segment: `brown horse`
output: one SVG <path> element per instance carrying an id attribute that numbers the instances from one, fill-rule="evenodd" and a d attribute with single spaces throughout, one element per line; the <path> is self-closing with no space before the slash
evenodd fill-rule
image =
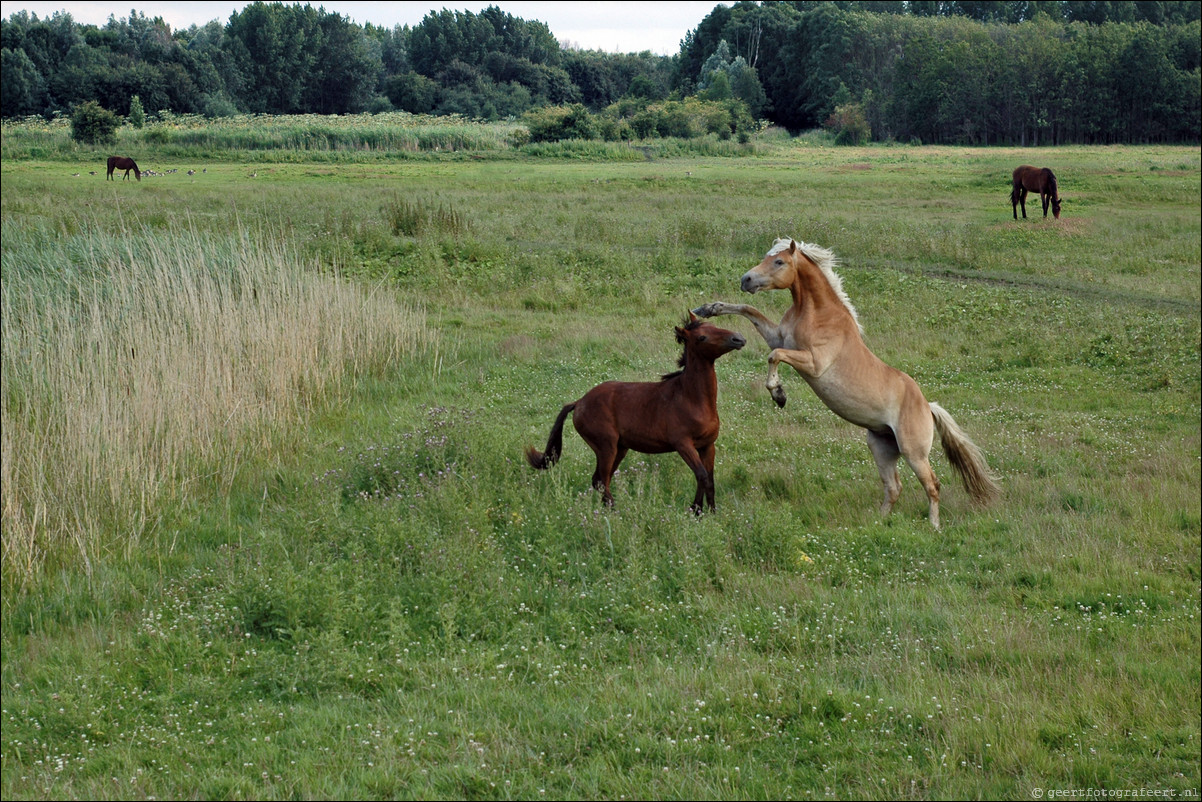
<path id="1" fill-rule="evenodd" d="M 109 156 L 107 163 L 107 174 L 106 179 L 113 179 L 113 174 L 115 169 L 120 169 L 125 171 L 123 179 L 127 181 L 130 169 L 134 172 L 136 180 L 140 181 L 141 172 L 133 159 L 127 157 L 115 156 Z"/>
<path id="2" fill-rule="evenodd" d="M 912 377 L 882 362 L 865 346 L 857 316 L 834 269 L 835 255 L 822 247 L 779 238 L 760 264 L 742 276 L 741 288 L 749 293 L 773 289 L 789 289 L 794 302 L 778 325 L 750 305 L 714 302 L 693 311 L 701 317 L 736 314 L 749 318 L 770 347 L 768 388 L 779 407 L 786 401 L 778 373 L 780 361 L 796 369 L 819 397 L 837 415 L 867 430 L 867 439 L 885 489 L 881 515 L 889 514 L 900 493 L 901 483 L 897 467 L 898 456 L 904 457 L 927 492 L 929 523 L 939 528 L 939 484 L 928 461 L 935 430 L 939 432 L 946 454 L 975 500 L 985 503 L 1000 492 L 979 450 L 940 406 L 927 401 Z"/>
<path id="3" fill-rule="evenodd" d="M 1011 197 L 1014 220 L 1018 219 L 1018 207 L 1021 203 L 1023 219 L 1027 218 L 1025 203 L 1028 192 L 1038 192 L 1042 203 L 1043 217 L 1047 218 L 1048 208 L 1050 202 L 1055 220 L 1060 218 L 1061 200 L 1058 194 L 1057 178 L 1049 168 L 1040 168 L 1024 165 L 1015 169 L 1012 175 L 1012 190 Z"/>
<path id="4" fill-rule="evenodd" d="M 721 356 L 746 345 L 745 337 L 698 319 L 690 313 L 683 326 L 675 329 L 677 341 L 685 347 L 678 363 L 682 370 L 663 376 L 660 382 L 630 382 L 608 381 L 595 387 L 578 400 L 563 407 L 553 425 L 543 454 L 532 447 L 526 447 L 527 461 L 536 469 L 547 469 L 556 463 L 562 451 L 562 433 L 566 417 L 573 412 L 573 426 L 596 454 L 596 467 L 593 477 L 593 487 L 602 491 L 605 505 L 614 504 L 610 486 L 613 474 L 630 448 L 643 453 L 678 452 L 695 474 L 698 489 L 690 509 L 700 515 L 704 501 L 712 511 L 715 505 L 714 463 L 720 423 L 717 411 L 717 381 L 714 363 Z"/>

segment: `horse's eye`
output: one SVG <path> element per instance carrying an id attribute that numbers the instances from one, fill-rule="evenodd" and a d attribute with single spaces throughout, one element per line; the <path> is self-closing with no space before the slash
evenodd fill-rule
<path id="1" fill-rule="evenodd" d="M 698 342 L 703 342 L 707 340 L 707 336 L 706 335 L 702 335 L 698 337 Z"/>

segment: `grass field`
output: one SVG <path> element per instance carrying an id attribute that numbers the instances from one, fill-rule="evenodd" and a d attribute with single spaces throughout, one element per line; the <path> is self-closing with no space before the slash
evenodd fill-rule
<path id="1" fill-rule="evenodd" d="M 11 158 L 6 134 L 0 218 L 3 228 L 3 690 L 0 788 L 5 798 L 921 798 L 1048 798 L 1073 788 L 1197 798 L 1200 782 L 1200 594 L 1202 158 L 1195 146 L 1009 150 L 763 143 L 738 158 L 536 159 L 520 152 L 415 158 L 188 160 L 166 146 L 138 163 L 163 175 L 106 183 L 102 155 Z M 908 470 L 894 515 L 878 518 L 879 480 L 861 431 L 826 411 L 796 374 L 781 372 L 791 400 L 778 411 L 763 386 L 767 349 L 744 320 L 722 318 L 752 341 L 720 362 L 717 512 L 697 518 L 687 512 L 695 481 L 677 455 L 630 455 L 615 480 L 612 510 L 589 487 L 593 454 L 569 428 L 561 462 L 548 473 L 527 468 L 521 448 L 544 443 L 557 410 L 603 379 L 652 380 L 676 364 L 672 328 L 686 310 L 712 300 L 739 301 L 738 278 L 782 235 L 832 248 L 872 350 L 913 377 L 980 445 L 1004 486 L 999 504 L 975 509 L 936 447 L 943 530 L 928 527 L 924 494 Z M 1008 173 L 1021 162 L 1054 167 L 1065 199 L 1062 220 L 1011 219 Z M 770 316 L 784 313 L 786 295 L 755 299 Z"/>

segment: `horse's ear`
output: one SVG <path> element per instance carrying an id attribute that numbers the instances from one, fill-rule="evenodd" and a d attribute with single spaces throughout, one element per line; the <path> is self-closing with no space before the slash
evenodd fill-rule
<path id="1" fill-rule="evenodd" d="M 699 319 L 695 315 L 691 309 L 687 313 L 687 322 L 690 323 L 696 322 Z"/>
<path id="2" fill-rule="evenodd" d="M 795 254 L 797 249 L 797 245 L 796 241 L 791 239 L 790 242 L 790 246 L 789 251 L 790 255 Z"/>
<path id="3" fill-rule="evenodd" d="M 676 341 L 682 344 L 686 342 L 686 333 L 684 329 L 678 326 L 679 327 L 674 327 L 675 337 Z"/>

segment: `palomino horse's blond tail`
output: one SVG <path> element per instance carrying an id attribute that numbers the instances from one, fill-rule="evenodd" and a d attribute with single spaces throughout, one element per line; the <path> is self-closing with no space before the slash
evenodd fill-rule
<path id="1" fill-rule="evenodd" d="M 940 436 L 944 451 L 954 469 L 960 476 L 974 501 L 981 503 L 988 503 L 1001 495 L 1001 490 L 995 478 L 991 473 L 982 453 L 960 428 L 949 413 L 933 401 L 930 405 L 936 428 Z"/>

